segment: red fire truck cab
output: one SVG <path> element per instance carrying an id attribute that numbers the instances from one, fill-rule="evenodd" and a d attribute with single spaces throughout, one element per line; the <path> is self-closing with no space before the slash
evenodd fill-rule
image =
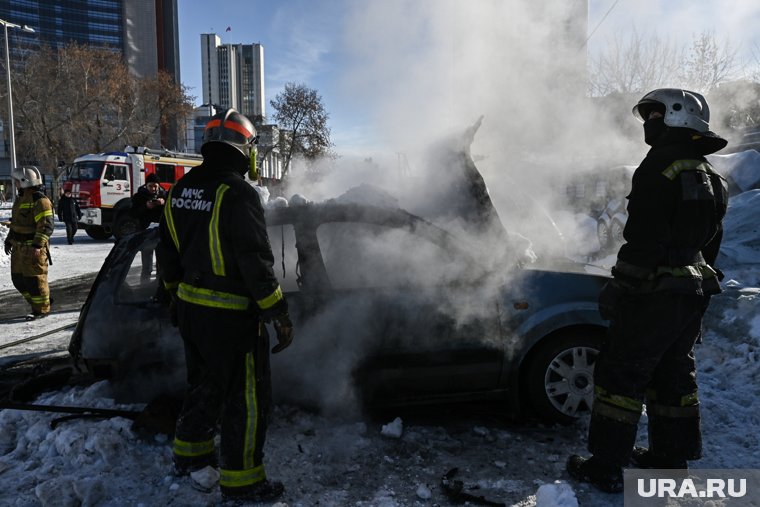
<path id="1" fill-rule="evenodd" d="M 202 162 L 202 156 L 198 154 L 180 153 L 143 147 L 128 147 L 122 152 L 113 152 L 83 155 L 75 159 L 67 174 L 67 179 L 63 186 L 64 190 L 70 189 L 74 197 L 78 199 L 83 215 L 80 224 L 89 236 L 95 239 L 107 239 L 113 234 L 117 239 L 124 235 L 139 231 L 139 222 L 131 215 L 131 197 L 144 182 L 147 175 L 156 173 L 162 187 L 167 190 L 190 170 Z"/>

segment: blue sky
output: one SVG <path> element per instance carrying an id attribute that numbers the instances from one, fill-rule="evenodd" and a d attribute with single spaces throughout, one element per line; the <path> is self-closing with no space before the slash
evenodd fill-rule
<path id="1" fill-rule="evenodd" d="M 264 45 L 267 112 L 271 113 L 269 103 L 288 81 L 302 83 L 319 91 L 330 114 L 334 142 L 339 150 L 358 151 L 372 146 L 373 133 L 367 108 L 378 83 L 364 82 L 367 94 L 348 93 L 349 73 L 389 58 L 396 58 L 414 66 L 415 42 L 425 43 L 425 10 L 444 10 L 447 3 L 465 2 L 480 7 L 492 1 L 505 2 L 509 0 L 311 0 L 178 0 L 182 83 L 192 88 L 189 92 L 201 101 L 200 34 L 213 32 L 221 36 L 223 43 L 260 43 Z M 651 33 L 682 42 L 705 30 L 712 30 L 721 41 L 725 38 L 748 59 L 753 52 L 760 53 L 760 5 L 754 0 L 702 0 L 698 2 L 683 0 L 591 0 L 589 15 L 589 31 L 595 29 L 609 9 L 613 7 L 590 40 L 590 48 L 609 42 L 614 35 L 635 29 L 642 33 Z M 367 36 L 375 46 L 371 52 L 354 51 L 356 45 L 368 43 L 364 30 L 368 19 L 377 19 L 377 25 Z M 382 47 L 386 45 L 404 52 L 394 57 L 389 48 L 387 56 Z M 384 37 L 383 24 L 390 20 L 393 26 Z M 417 21 L 408 25 L 398 20 L 407 16 Z M 362 55 L 372 61 L 357 61 Z"/>

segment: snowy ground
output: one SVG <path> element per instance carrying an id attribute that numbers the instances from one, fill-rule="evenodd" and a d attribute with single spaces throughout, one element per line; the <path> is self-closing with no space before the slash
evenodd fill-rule
<path id="1" fill-rule="evenodd" d="M 265 450 L 269 477 L 284 481 L 286 489 L 281 506 L 422 506 L 451 505 L 441 486 L 441 476 L 456 467 L 468 493 L 512 506 L 564 507 L 589 506 L 623 506 L 622 495 L 607 495 L 569 480 L 563 465 L 568 454 L 584 453 L 587 419 L 571 427 L 548 427 L 511 423 L 493 410 L 436 408 L 426 413 L 392 414 L 383 420 L 327 418 L 296 407 L 278 406 L 274 412 Z M 70 421 L 51 430 L 49 425 L 55 414 L 0 409 L 0 506 L 151 506 L 166 505 L 189 506 L 218 505 L 219 492 L 204 493 L 193 488 L 190 479 L 172 477 L 170 442 L 167 435 L 145 437 L 134 432 L 128 419 Z M 704 433 L 704 459 L 691 464 L 696 468 L 760 468 L 760 411 L 757 406 L 760 386 L 760 238 L 756 217 L 760 191 L 750 191 L 733 200 L 726 222 L 726 247 L 720 264 L 727 273 L 726 292 L 716 297 L 706 318 L 704 343 L 697 347 Z M 112 243 L 91 241 L 81 231 L 74 246 L 65 245 L 65 233 L 59 225 L 53 236 L 51 280 L 98 270 Z M 114 407 L 110 384 L 104 383 L 43 394 L 36 403 Z M 75 322 L 76 313 L 60 313 L 38 322 L 0 323 L 0 345 Z M 0 366 L 26 354 L 66 350 L 70 330 L 0 351 Z M 0 254 L 0 291 L 11 289 L 8 260 Z M 645 444 L 645 416 L 639 438 Z M 201 484 L 210 478 L 202 474 L 196 478 Z M 143 407 L 120 405 L 116 408 L 139 409 Z M 0 237 L 8 231 L 0 226 Z"/>

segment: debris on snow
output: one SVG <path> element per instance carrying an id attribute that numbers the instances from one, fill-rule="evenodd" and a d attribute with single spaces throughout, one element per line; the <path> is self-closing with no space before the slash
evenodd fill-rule
<path id="1" fill-rule="evenodd" d="M 403 433 L 403 423 L 400 417 L 396 417 L 393 421 L 389 423 L 382 426 L 381 431 L 381 435 L 391 438 L 400 438 Z"/>
<path id="2" fill-rule="evenodd" d="M 431 498 L 432 497 L 432 493 L 430 489 L 430 488 L 423 484 L 419 484 L 416 490 L 416 493 L 417 497 L 423 500 L 427 500 Z"/>
<path id="3" fill-rule="evenodd" d="M 201 469 L 191 472 L 190 477 L 193 482 L 193 487 L 201 491 L 208 492 L 214 489 L 219 481 L 220 475 L 219 471 L 215 468 L 211 466 L 207 466 Z"/>
<path id="4" fill-rule="evenodd" d="M 540 486 L 536 494 L 536 507 L 578 507 L 579 504 L 574 491 L 570 485 L 562 481 L 556 481 L 552 484 L 545 484 Z"/>

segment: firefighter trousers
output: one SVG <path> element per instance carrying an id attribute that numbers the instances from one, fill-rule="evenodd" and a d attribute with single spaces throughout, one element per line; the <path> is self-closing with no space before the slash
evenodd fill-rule
<path id="1" fill-rule="evenodd" d="M 46 248 L 41 249 L 39 257 L 32 254 L 34 250 L 32 246 L 22 242 L 14 242 L 11 258 L 11 278 L 14 286 L 30 305 L 34 314 L 46 314 L 50 312 L 50 295 L 48 281 L 48 257 Z"/>
<path id="2" fill-rule="evenodd" d="M 220 439 L 219 456 L 221 488 L 242 488 L 253 485 L 266 479 L 263 463 L 263 453 L 271 395 L 268 337 L 256 316 L 246 312 L 217 309 L 196 305 L 178 299 L 177 310 L 180 332 L 184 340 L 188 385 L 183 405 L 176 427 L 174 447 L 174 460 L 181 467 L 194 468 L 215 462 L 214 437 L 219 426 Z"/>
<path id="3" fill-rule="evenodd" d="M 648 419 L 649 448 L 654 454 L 671 459 L 688 460 L 701 458 L 701 440 L 699 403 L 697 394 L 696 367 L 693 347 L 701 333 L 702 318 L 705 308 L 705 298 L 699 295 L 662 292 L 625 294 L 616 306 L 606 341 L 602 347 L 594 370 L 595 396 L 589 432 L 588 449 L 598 458 L 608 463 L 621 466 L 627 465 L 636 439 L 637 427 L 645 399 Z"/>

